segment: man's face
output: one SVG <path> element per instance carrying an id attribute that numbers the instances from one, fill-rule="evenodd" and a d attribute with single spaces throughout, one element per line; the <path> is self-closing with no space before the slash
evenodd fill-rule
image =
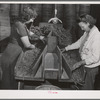
<path id="1" fill-rule="evenodd" d="M 82 30 L 88 32 L 90 30 L 89 26 L 90 24 L 89 23 L 81 22 L 80 21 L 79 25 Z"/>

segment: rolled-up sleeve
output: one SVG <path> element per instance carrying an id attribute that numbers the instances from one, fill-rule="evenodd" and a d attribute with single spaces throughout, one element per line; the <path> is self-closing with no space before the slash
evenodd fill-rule
<path id="1" fill-rule="evenodd" d="M 81 38 L 74 43 L 70 45 L 69 46 L 70 51 L 71 50 L 75 49 L 79 49 L 81 44 L 84 37 L 84 36 L 85 35 L 81 36 Z"/>
<path id="2" fill-rule="evenodd" d="M 88 58 L 85 59 L 86 65 L 88 65 L 96 63 L 100 60 L 100 45 L 99 47 L 100 43 L 100 35 L 98 35 L 94 37 L 93 42 L 91 45 L 91 51 L 89 51 L 90 53 L 88 54 L 90 54 Z"/>

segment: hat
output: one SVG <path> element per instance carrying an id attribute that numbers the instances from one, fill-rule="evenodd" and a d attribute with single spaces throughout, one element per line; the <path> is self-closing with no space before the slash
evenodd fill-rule
<path id="1" fill-rule="evenodd" d="M 85 14 L 80 16 L 81 21 L 86 22 L 90 23 L 88 24 L 94 25 L 96 23 L 96 19 L 94 19 L 91 15 Z"/>

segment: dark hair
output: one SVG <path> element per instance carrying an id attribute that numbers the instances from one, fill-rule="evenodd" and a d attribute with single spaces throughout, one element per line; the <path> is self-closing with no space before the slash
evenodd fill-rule
<path id="1" fill-rule="evenodd" d="M 37 13 L 35 9 L 31 9 L 30 7 L 24 7 L 22 13 L 21 11 L 19 18 L 20 16 L 20 18 L 23 22 L 29 20 L 31 18 L 36 18 L 37 17 Z"/>
<path id="2" fill-rule="evenodd" d="M 78 24 L 80 22 L 89 23 L 90 24 L 89 27 L 91 28 L 95 25 L 96 21 L 96 19 L 94 19 L 91 15 L 85 14 L 84 14 L 80 15 L 80 16 L 77 20 Z"/>

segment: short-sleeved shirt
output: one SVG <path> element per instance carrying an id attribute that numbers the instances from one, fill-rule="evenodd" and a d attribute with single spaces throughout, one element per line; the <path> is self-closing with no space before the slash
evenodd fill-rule
<path id="1" fill-rule="evenodd" d="M 16 23 L 12 26 L 11 33 L 11 41 L 10 42 L 17 45 L 21 46 L 23 49 L 24 46 L 20 38 L 24 36 L 27 36 L 27 31 L 25 25 L 19 21 L 15 22 Z"/>

